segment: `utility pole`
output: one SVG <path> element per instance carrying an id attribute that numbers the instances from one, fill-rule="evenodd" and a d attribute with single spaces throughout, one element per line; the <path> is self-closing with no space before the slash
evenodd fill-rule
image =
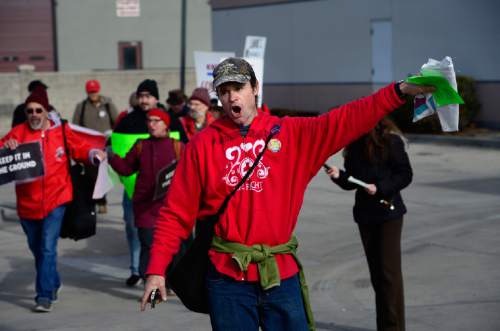
<path id="1" fill-rule="evenodd" d="M 180 50 L 181 48 L 180 61 L 180 88 L 183 92 L 185 89 L 185 76 L 186 54 L 186 10 L 187 12 L 186 5 L 186 1 L 188 0 L 182 0 L 181 3 L 181 45 Z"/>

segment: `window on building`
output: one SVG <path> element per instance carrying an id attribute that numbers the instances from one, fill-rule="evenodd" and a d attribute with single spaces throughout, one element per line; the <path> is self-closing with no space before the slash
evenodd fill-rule
<path id="1" fill-rule="evenodd" d="M 119 65 L 119 69 L 124 70 L 142 69 L 142 46 L 141 42 L 118 42 Z"/>
<path id="2" fill-rule="evenodd" d="M 46 57 L 42 55 L 32 55 L 34 56 L 30 56 L 29 59 L 31 61 L 42 61 L 46 60 Z"/>

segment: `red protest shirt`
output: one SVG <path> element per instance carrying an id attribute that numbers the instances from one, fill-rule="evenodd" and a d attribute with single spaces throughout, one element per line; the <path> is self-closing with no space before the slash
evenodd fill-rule
<path id="1" fill-rule="evenodd" d="M 73 189 L 69 172 L 63 137 L 62 126 L 54 126 L 52 122 L 50 128 L 44 131 L 40 130 L 32 130 L 27 122 L 25 122 L 16 126 L 0 140 L 0 148 L 4 145 L 7 140 L 14 139 L 18 141 L 18 143 L 39 142 L 43 156 L 44 168 L 44 175 L 31 181 L 20 182 L 16 183 L 17 210 L 18 214 L 21 219 L 40 220 L 44 218 L 54 209 L 72 200 Z M 75 159 L 82 162 L 88 162 L 89 154 L 91 146 L 82 141 L 66 124 L 65 131 L 68 146 L 71 156 Z"/>
<path id="2" fill-rule="evenodd" d="M 272 246 L 288 242 L 294 231 L 307 185 L 329 157 L 354 140 L 372 129 L 381 118 L 404 103 L 395 93 L 394 86 L 390 85 L 371 96 L 349 103 L 316 118 L 279 118 L 260 111 L 254 119 L 246 136 L 241 136 L 239 127 L 227 118 L 221 118 L 197 135 L 187 144 L 166 197 L 165 204 L 160 210 L 155 229 L 147 274 L 163 275 L 174 254 L 178 251 L 181 241 L 189 236 L 196 220 L 203 221 L 204 217 L 216 213 L 222 202 L 244 175 L 264 147 L 264 142 L 271 129 L 278 123 L 281 127 L 280 132 L 271 140 L 263 157 L 247 181 L 231 199 L 215 228 L 216 234 L 225 240 L 246 245 L 261 244 Z M 259 281 L 258 270 L 256 263 L 251 263 L 246 272 L 242 272 L 228 254 L 210 250 L 209 258 L 219 272 L 238 280 Z M 282 280 L 292 276 L 299 270 L 291 254 L 277 254 L 276 258 Z"/>

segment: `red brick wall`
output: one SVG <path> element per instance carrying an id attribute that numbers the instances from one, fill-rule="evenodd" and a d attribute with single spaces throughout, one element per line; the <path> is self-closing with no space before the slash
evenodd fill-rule
<path id="1" fill-rule="evenodd" d="M 53 33 L 52 6 L 52 0 L 0 0 L 0 72 L 15 72 L 19 64 L 31 64 L 36 66 L 35 71 L 54 71 L 55 67 Z"/>

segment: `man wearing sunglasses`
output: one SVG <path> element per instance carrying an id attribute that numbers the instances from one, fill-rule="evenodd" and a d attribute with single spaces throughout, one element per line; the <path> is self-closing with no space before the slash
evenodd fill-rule
<path id="1" fill-rule="evenodd" d="M 42 153 L 44 168 L 44 175 L 30 180 L 16 183 L 17 211 L 24 231 L 27 237 L 28 245 L 35 259 L 36 271 L 36 292 L 34 312 L 50 312 L 53 304 L 56 300 L 61 283 L 57 268 L 57 245 L 66 203 L 72 200 L 72 187 L 63 135 L 64 128 L 68 147 L 72 158 L 81 162 L 96 163 L 100 160 L 104 160 L 106 156 L 103 151 L 93 149 L 74 134 L 69 126 L 56 125 L 49 117 L 49 104 L 46 90 L 41 87 L 35 89 L 26 100 L 25 104 L 26 122 L 16 126 L 0 140 L 0 148 L 9 148 L 14 151 L 19 144 L 30 142 L 39 142 Z"/>
<path id="2" fill-rule="evenodd" d="M 13 113 L 12 122 L 11 126 L 12 128 L 19 124 L 24 123 L 27 119 L 25 108 L 25 103 L 23 102 L 16 107 Z M 41 80 L 34 80 L 29 83 L 28 88 L 28 92 L 31 93 L 33 92 L 35 88 L 39 88 L 48 89 L 48 86 L 44 84 Z M 49 104 L 49 112 L 55 112 L 55 110 L 53 106 Z"/>

